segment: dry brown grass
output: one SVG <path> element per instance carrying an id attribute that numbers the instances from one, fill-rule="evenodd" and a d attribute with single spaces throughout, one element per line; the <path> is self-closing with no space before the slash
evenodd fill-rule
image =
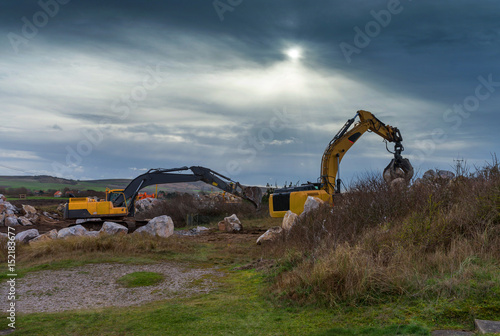
<path id="1" fill-rule="evenodd" d="M 480 170 L 473 175 L 450 181 L 442 180 L 414 185 L 410 188 L 392 190 L 385 185 L 381 179 L 371 177 L 358 183 L 352 192 L 336 199 L 335 207 L 324 206 L 317 212 L 300 221 L 286 238 L 272 252 L 281 254 L 282 271 L 275 278 L 274 290 L 281 295 L 302 302 L 318 302 L 334 305 L 341 303 L 378 302 L 397 297 L 463 297 L 483 295 L 493 288 L 500 288 L 500 178 L 499 165 L 495 163 Z"/>

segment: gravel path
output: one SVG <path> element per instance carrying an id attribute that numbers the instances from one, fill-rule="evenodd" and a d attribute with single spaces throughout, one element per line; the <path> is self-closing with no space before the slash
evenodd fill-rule
<path id="1" fill-rule="evenodd" d="M 17 280 L 16 289 L 18 297 L 16 304 L 17 311 L 23 313 L 48 312 L 116 306 L 120 307 L 143 304 L 148 302 L 179 297 L 184 297 L 200 293 L 207 293 L 215 287 L 213 279 L 224 275 L 213 269 L 194 269 L 183 267 L 174 263 L 161 263 L 148 265 L 104 264 L 92 264 L 68 269 L 33 272 Z M 158 272 L 164 275 L 165 280 L 154 286 L 126 288 L 116 284 L 116 280 L 124 275 L 140 271 Z M 6 284 L 1 287 L 0 295 L 6 299 L 8 290 Z M 0 300 L 0 309 L 6 312 L 8 300 Z"/>

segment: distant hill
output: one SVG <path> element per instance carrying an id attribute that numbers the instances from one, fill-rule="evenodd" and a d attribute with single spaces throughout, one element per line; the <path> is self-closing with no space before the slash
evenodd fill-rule
<path id="1" fill-rule="evenodd" d="M 113 179 L 91 180 L 74 180 L 41 175 L 43 176 L 0 176 L 0 188 L 17 188 L 24 187 L 32 191 L 44 190 L 45 191 L 50 189 L 57 190 L 68 188 L 72 190 L 88 190 L 105 191 L 106 188 L 115 189 L 120 189 L 126 187 L 131 180 L 129 179 Z M 160 185 L 157 188 L 166 192 L 183 192 L 196 193 L 203 190 L 209 192 L 212 190 L 218 191 L 218 189 L 202 182 L 193 182 L 191 183 L 180 183 Z M 150 192 L 155 191 L 155 186 L 151 186 L 143 190 Z"/>

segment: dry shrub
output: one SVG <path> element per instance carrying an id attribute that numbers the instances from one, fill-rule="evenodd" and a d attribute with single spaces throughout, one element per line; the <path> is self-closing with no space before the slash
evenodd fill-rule
<path id="1" fill-rule="evenodd" d="M 274 290 L 281 295 L 302 302 L 319 302 L 331 305 L 341 303 L 378 302 L 403 295 L 409 297 L 464 297 L 481 295 L 500 283 L 499 261 L 500 255 L 500 181 L 499 164 L 495 162 L 472 175 L 451 181 L 443 180 L 415 184 L 409 188 L 389 189 L 381 179 L 371 176 L 357 183 L 351 192 L 335 199 L 335 207 L 324 206 L 299 222 L 273 252 L 281 253 L 281 271 L 275 278 Z"/>
<path id="2" fill-rule="evenodd" d="M 157 216 L 166 215 L 171 217 L 176 227 L 181 227 L 186 225 L 186 221 L 187 215 L 194 214 L 205 217 L 211 221 L 217 221 L 227 216 L 235 214 L 240 218 L 248 218 L 260 215 L 256 211 L 255 207 L 250 203 L 245 201 L 240 203 L 232 203 L 220 201 L 207 202 L 198 196 L 193 194 L 184 193 L 178 194 L 174 197 L 166 200 L 159 201 L 152 209 L 138 214 L 138 218 L 153 218 Z"/>
<path id="3" fill-rule="evenodd" d="M 139 235 L 102 235 L 98 237 L 69 237 L 65 239 L 61 239 L 31 244 L 17 244 L 17 261 L 23 264 L 36 261 L 38 263 L 46 260 L 51 262 L 58 259 L 64 260 L 69 259 L 89 258 L 92 255 L 123 256 L 128 257 L 133 256 L 142 257 L 166 254 L 167 253 L 184 253 L 193 251 L 193 247 L 183 240 L 175 237 L 164 238 L 138 234 Z"/>

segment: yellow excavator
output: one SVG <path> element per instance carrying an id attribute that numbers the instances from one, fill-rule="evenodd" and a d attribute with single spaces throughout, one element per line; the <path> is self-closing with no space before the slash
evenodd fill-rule
<path id="1" fill-rule="evenodd" d="M 339 170 L 340 163 L 345 154 L 364 133 L 368 131 L 377 134 L 387 141 L 395 143 L 394 153 L 394 158 L 384 170 L 383 176 L 385 181 L 389 184 L 399 178 L 409 181 L 413 175 L 413 168 L 408 159 L 403 158 L 401 154 L 404 149 L 402 142 L 402 137 L 398 128 L 386 125 L 368 111 L 360 110 L 356 114 L 351 120 L 350 118 L 330 142 L 327 147 L 323 155 L 321 165 L 321 175 L 317 183 L 307 183 L 299 186 L 277 189 L 270 195 L 269 202 L 269 209 L 271 217 L 284 217 L 288 209 L 297 214 L 301 214 L 304 209 L 304 204 L 309 196 L 317 197 L 327 202 L 333 203 L 333 194 L 340 193 L 341 185 L 341 180 L 336 177 Z M 359 121 L 355 123 L 358 117 Z M 350 128 L 354 123 L 354 127 Z"/>
<path id="2" fill-rule="evenodd" d="M 204 182 L 241 198 L 248 200 L 258 209 L 261 203 L 262 191 L 261 187 L 245 186 L 208 168 L 197 166 L 170 169 L 151 169 L 147 172 L 135 178 L 123 189 L 107 190 L 105 199 L 99 199 L 87 197 L 77 198 L 70 198 L 64 209 L 64 219 L 115 218 L 133 217 L 135 213 L 135 200 L 140 190 L 150 185 L 200 181 Z M 179 173 L 179 172 L 191 170 L 192 174 Z"/>

